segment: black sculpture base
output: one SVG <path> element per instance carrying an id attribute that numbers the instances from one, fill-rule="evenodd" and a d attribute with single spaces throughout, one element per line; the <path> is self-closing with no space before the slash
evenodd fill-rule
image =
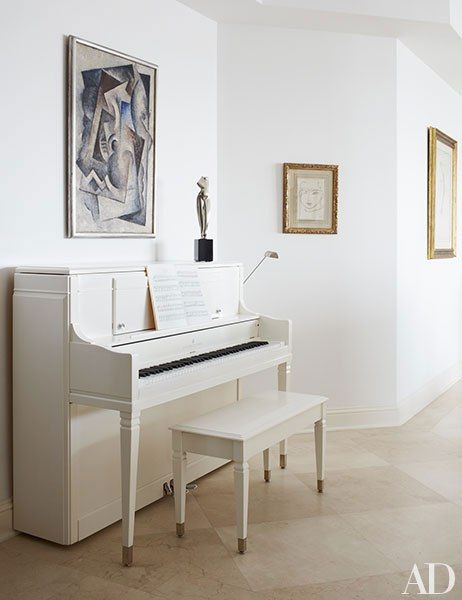
<path id="1" fill-rule="evenodd" d="M 205 238 L 195 239 L 195 247 L 194 258 L 196 262 L 209 262 L 213 261 L 213 240 Z"/>

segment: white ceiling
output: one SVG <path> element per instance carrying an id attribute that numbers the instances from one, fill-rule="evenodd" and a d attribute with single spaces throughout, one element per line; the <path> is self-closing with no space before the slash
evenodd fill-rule
<path id="1" fill-rule="evenodd" d="M 462 95 L 462 0 L 178 0 L 204 15 L 220 23 L 257 25 L 332 31 L 398 38 L 454 88 Z"/>
<path id="2" fill-rule="evenodd" d="M 365 15 L 403 19 L 414 19 L 426 21 L 435 21 L 444 22 L 448 19 L 449 11 L 449 0 L 255 0 L 255 2 L 265 6 L 292 8 L 299 8 L 311 10 L 335 12 L 350 14 Z"/>

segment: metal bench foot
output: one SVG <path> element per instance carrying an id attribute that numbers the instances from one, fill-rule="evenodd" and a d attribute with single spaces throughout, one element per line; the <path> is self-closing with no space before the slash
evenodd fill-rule
<path id="1" fill-rule="evenodd" d="M 122 562 L 124 566 L 131 566 L 133 563 L 133 546 L 128 547 L 124 546 L 122 548 Z"/>

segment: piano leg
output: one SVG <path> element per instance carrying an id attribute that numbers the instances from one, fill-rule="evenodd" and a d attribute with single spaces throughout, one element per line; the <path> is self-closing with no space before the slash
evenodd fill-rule
<path id="1" fill-rule="evenodd" d="M 248 514 L 249 486 L 249 466 L 247 462 L 240 463 L 235 461 L 234 466 L 234 480 L 236 511 L 236 518 L 238 545 L 238 552 L 242 554 L 246 552 L 247 548 L 247 536 Z"/>
<path id="2" fill-rule="evenodd" d="M 120 411 L 121 465 L 122 501 L 122 564 L 129 567 L 133 562 L 133 551 L 134 529 L 137 482 L 138 452 L 139 448 L 139 435 L 140 413 L 129 413 Z"/>
<path id="3" fill-rule="evenodd" d="M 186 454 L 183 450 L 182 437 L 182 433 L 174 430 L 173 435 L 173 454 L 172 458 L 173 468 L 174 490 L 175 515 L 176 519 L 176 532 L 178 537 L 183 537 L 185 529 L 185 515 L 186 493 Z"/>
<path id="4" fill-rule="evenodd" d="M 283 363 L 278 366 L 278 391 L 290 391 L 290 363 Z M 288 441 L 287 439 L 281 441 L 279 446 L 280 448 L 280 467 L 283 469 L 287 467 Z"/>
<path id="5" fill-rule="evenodd" d="M 316 460 L 317 478 L 317 489 L 319 493 L 322 493 L 324 489 L 325 454 L 326 437 L 325 418 L 315 422 L 314 428 Z"/>

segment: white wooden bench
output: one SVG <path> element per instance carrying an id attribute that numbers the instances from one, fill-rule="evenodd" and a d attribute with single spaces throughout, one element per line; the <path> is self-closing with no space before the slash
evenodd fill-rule
<path id="1" fill-rule="evenodd" d="M 269 447 L 314 424 L 317 477 L 317 490 L 323 492 L 325 441 L 325 410 L 326 398 L 318 396 L 278 391 L 271 391 L 245 399 L 172 427 L 173 467 L 176 525 L 176 532 L 179 537 L 184 536 L 185 524 L 186 478 L 186 453 L 191 452 L 203 455 L 232 460 L 234 464 L 234 474 L 238 552 L 245 553 L 247 545 L 247 528 L 249 473 L 248 459 L 263 451 L 264 477 L 266 481 L 270 480 L 270 458 Z"/>

